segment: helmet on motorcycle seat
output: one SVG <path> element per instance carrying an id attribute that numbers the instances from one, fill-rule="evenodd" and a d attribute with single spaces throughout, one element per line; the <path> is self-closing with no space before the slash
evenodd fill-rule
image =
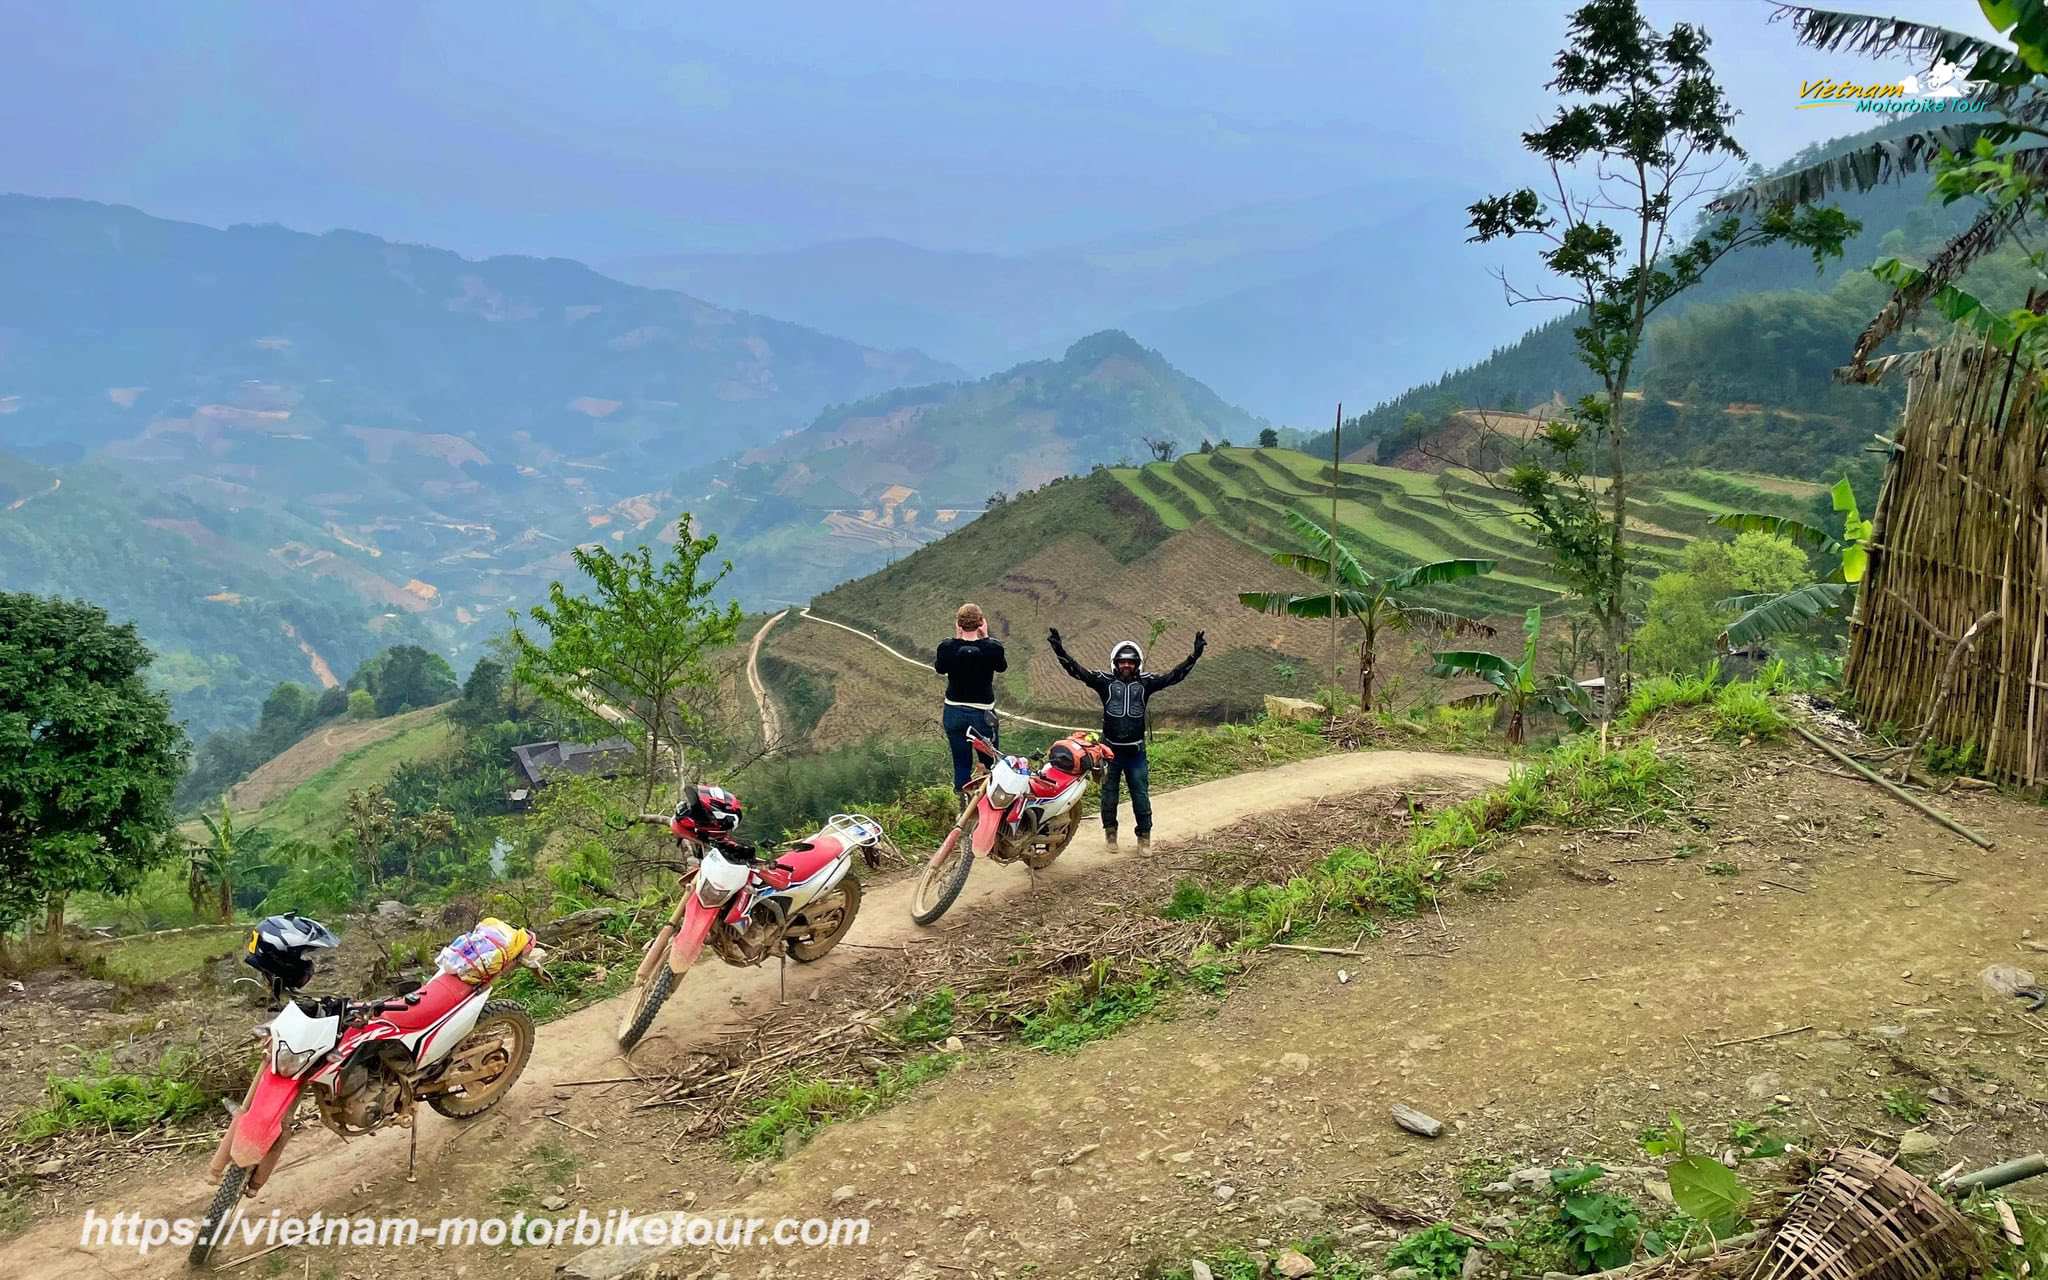
<path id="1" fill-rule="evenodd" d="M 677 819 L 690 819 L 698 829 L 706 834 L 731 834 L 739 827 L 743 812 L 742 803 L 736 795 L 721 787 L 694 784 L 685 787 L 683 801 L 678 805 Z"/>
<path id="2" fill-rule="evenodd" d="M 292 913 L 265 918 L 253 929 L 245 949 L 244 962 L 270 979 L 274 990 L 300 990 L 310 981 L 315 968 L 311 952 L 337 947 L 339 939 L 320 922 Z"/>

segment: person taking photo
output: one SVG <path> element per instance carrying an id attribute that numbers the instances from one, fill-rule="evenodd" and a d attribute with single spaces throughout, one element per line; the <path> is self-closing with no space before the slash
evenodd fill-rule
<path id="1" fill-rule="evenodd" d="M 950 747 L 956 791 L 965 786 L 972 775 L 974 754 L 967 735 L 971 729 L 995 746 L 1000 735 L 995 713 L 994 676 L 1007 670 L 1007 659 L 1001 642 L 989 636 L 986 617 L 979 606 L 970 602 L 958 606 L 954 636 L 939 643 L 933 665 L 936 672 L 947 677 L 942 713 L 942 725 Z"/>

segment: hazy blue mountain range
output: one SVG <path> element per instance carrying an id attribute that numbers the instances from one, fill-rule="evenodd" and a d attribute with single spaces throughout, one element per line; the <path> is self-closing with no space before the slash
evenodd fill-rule
<path id="1" fill-rule="evenodd" d="M 1368 404 L 1518 334 L 1527 322 L 1506 312 L 1489 267 L 1500 255 L 1475 253 L 1463 244 L 1463 207 L 1473 195 L 1440 179 L 1406 177 L 1356 186 L 1311 200 L 1263 204 L 1153 232 L 1027 255 L 941 252 L 889 240 L 850 240 L 767 254 L 676 254 L 607 263 L 621 277 L 671 287 L 889 345 L 914 346 L 972 369 L 993 370 L 1062 351 L 1076 334 L 1117 327 L 1197 373 L 1221 395 L 1277 422 L 1320 427 L 1338 400 Z"/>
<path id="2" fill-rule="evenodd" d="M 0 196 L 0 492 L 0 587 L 83 595 L 135 620 L 167 661 L 180 710 L 204 728 L 223 722 L 279 678 L 346 673 L 372 643 L 417 633 L 455 655 L 501 626 L 506 608 L 532 599 L 580 541 L 648 536 L 676 513 L 668 482 L 683 471 L 805 425 L 825 406 L 959 373 L 917 352 L 888 352 L 671 292 L 626 285 L 563 259 L 476 260 L 345 231 L 313 236 L 272 226 L 213 229 L 81 201 Z"/>

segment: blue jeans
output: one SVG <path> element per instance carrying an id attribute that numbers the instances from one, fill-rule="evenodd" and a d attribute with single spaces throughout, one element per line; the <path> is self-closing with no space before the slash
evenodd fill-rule
<path id="1" fill-rule="evenodd" d="M 999 741 L 999 729 L 994 715 L 987 711 L 945 704 L 942 716 L 942 725 L 950 747 L 954 773 L 954 787 L 957 791 L 966 785 L 972 774 L 975 754 L 966 734 L 970 728 L 993 745 Z"/>
<path id="2" fill-rule="evenodd" d="M 1152 826 L 1152 813 L 1149 795 L 1149 762 L 1144 744 L 1112 746 L 1113 755 L 1108 765 L 1102 793 L 1101 815 L 1104 831 L 1112 833 L 1116 831 L 1121 782 L 1128 781 L 1132 809 L 1135 816 L 1136 834 L 1139 838 L 1149 838 Z"/>

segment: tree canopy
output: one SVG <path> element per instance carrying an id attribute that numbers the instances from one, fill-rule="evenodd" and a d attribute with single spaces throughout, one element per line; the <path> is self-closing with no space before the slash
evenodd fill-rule
<path id="1" fill-rule="evenodd" d="M 59 913 L 64 895 L 89 890 L 120 893 L 133 886 L 147 867 L 171 854 L 172 793 L 185 766 L 188 747 L 184 731 L 172 721 L 168 701 L 144 681 L 152 656 L 131 625 L 111 623 L 105 611 L 88 603 L 0 592 L 0 933 L 17 925 L 41 905 Z"/>

